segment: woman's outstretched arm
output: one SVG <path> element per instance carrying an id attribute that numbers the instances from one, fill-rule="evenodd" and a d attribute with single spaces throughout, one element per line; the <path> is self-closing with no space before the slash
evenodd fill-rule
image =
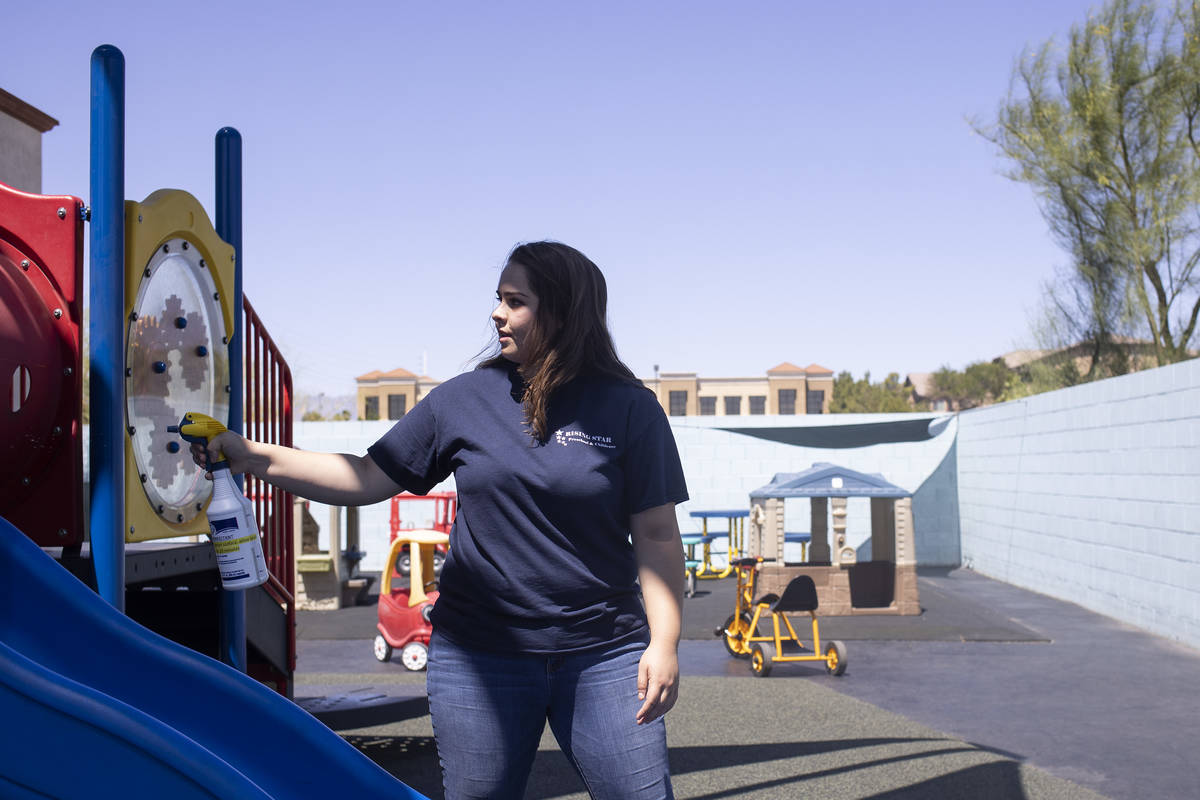
<path id="1" fill-rule="evenodd" d="M 303 498 L 332 505 L 366 505 L 384 500 L 404 490 L 382 471 L 369 456 L 315 452 L 251 441 L 231 431 L 215 436 L 208 445 L 209 456 L 214 462 L 220 452 L 234 473 L 247 473 Z M 205 466 L 204 445 L 193 443 L 191 453 L 198 466 Z"/>

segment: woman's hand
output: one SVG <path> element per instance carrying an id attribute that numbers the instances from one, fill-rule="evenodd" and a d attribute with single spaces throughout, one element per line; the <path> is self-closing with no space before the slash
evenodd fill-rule
<path id="1" fill-rule="evenodd" d="M 667 713 L 674 705 L 678 697 L 679 672 L 677 652 L 674 646 L 656 644 L 653 640 L 643 654 L 639 663 L 638 684 L 638 698 L 644 701 L 636 716 L 636 721 L 639 725 L 651 722 Z"/>
<path id="2" fill-rule="evenodd" d="M 679 672 L 677 650 L 681 630 L 684 575 L 683 549 L 672 502 L 631 515 L 631 534 L 638 565 L 639 580 L 651 635 L 651 641 L 639 663 L 638 692 L 643 704 L 636 716 L 637 724 L 645 724 L 666 714 L 675 703 L 678 695 Z"/>
<path id="3" fill-rule="evenodd" d="M 232 473 L 237 474 L 250 471 L 250 446 L 247 440 L 235 432 L 226 431 L 212 438 L 206 446 L 199 443 L 191 443 L 190 452 L 195 463 L 206 470 L 206 475 L 210 480 L 212 476 L 208 468 L 210 464 L 223 460 L 227 462 Z"/>

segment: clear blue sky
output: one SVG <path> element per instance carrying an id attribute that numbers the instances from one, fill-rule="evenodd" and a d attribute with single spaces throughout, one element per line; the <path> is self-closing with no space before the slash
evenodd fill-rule
<path id="1" fill-rule="evenodd" d="M 127 198 L 139 201 L 158 188 L 185 188 L 213 212 L 213 138 L 222 125 L 238 128 L 244 140 L 244 251 L 246 291 L 289 361 L 299 392 L 351 393 L 358 374 L 401 367 L 449 378 L 488 343 L 492 297 L 503 256 L 518 241 L 552 237 L 583 249 L 605 270 L 610 290 L 610 320 L 620 353 L 637 374 L 693 370 L 703 375 L 755 375 L 784 360 L 881 377 L 965 365 L 1032 343 L 1029 323 L 1043 284 L 1066 259 L 1050 240 L 1030 189 L 1007 179 L 994 147 L 971 131 L 968 118 L 992 119 L 1021 48 L 1065 35 L 1094 5 L 1078 0 L 1002 2 L 552 2 L 132 3 L 10 3 L 2 15 L 10 47 L 0 66 L 0 86 L 61 121 L 44 139 L 43 191 L 88 196 L 89 57 L 100 44 L 117 45 L 126 56 Z"/>

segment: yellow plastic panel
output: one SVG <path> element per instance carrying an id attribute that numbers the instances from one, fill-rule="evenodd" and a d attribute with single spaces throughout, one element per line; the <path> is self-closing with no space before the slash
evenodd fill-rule
<path id="1" fill-rule="evenodd" d="M 185 412 L 199 412 L 228 423 L 230 386 L 228 342 L 234 330 L 235 312 L 229 300 L 234 282 L 234 249 L 218 237 L 201 204 L 188 193 L 176 190 L 158 190 L 140 203 L 126 202 L 125 309 L 128 323 L 125 354 L 126 438 L 126 541 L 141 541 L 208 533 L 208 524 L 203 512 L 211 495 L 211 485 L 191 460 L 186 442 L 165 428 L 177 424 Z"/>

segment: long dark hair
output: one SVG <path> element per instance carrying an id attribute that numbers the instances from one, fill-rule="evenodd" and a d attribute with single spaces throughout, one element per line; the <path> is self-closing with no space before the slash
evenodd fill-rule
<path id="1" fill-rule="evenodd" d="M 524 268 L 531 290 L 538 298 L 538 308 L 534 327 L 522 345 L 528 351 L 519 371 L 526 384 L 523 401 L 527 423 L 534 438 L 540 442 L 547 440 L 550 403 L 556 390 L 583 374 L 598 374 L 639 384 L 633 373 L 619 358 L 607 325 L 607 285 L 599 268 L 581 252 L 567 245 L 551 241 L 518 244 L 509 254 L 505 262 Z M 481 363 L 481 367 L 508 363 L 500 355 Z"/>

